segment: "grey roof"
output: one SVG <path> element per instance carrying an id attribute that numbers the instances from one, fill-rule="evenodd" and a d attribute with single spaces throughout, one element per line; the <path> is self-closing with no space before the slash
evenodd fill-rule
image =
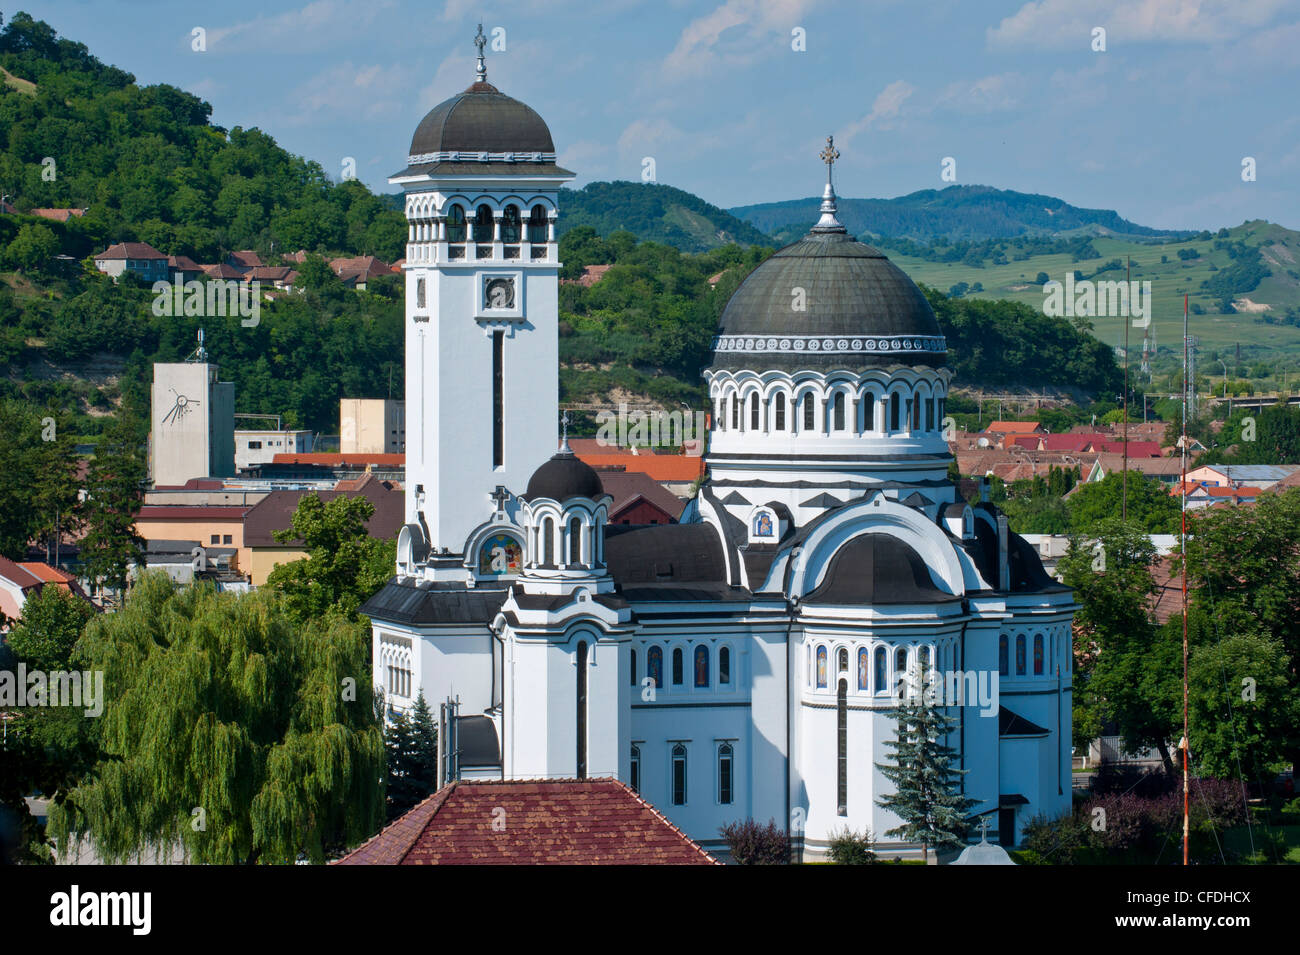
<path id="1" fill-rule="evenodd" d="M 944 365 L 947 350 L 934 347 L 943 334 L 933 311 L 920 289 L 880 251 L 841 233 L 812 233 L 782 249 L 753 271 L 732 296 L 720 319 L 711 368 L 723 369 L 753 368 L 790 370 L 843 368 L 853 370 L 901 364 Z M 820 342 L 808 341 L 804 351 L 790 350 L 802 342 L 781 344 L 782 336 L 824 337 L 833 345 L 828 352 Z M 794 310 L 795 289 L 803 289 L 805 311 Z M 725 343 L 752 335 L 753 343 L 740 343 L 738 351 Z M 899 340 L 878 353 L 881 339 Z M 855 337 L 860 340 L 857 348 L 850 348 Z"/>
<path id="2" fill-rule="evenodd" d="M 611 525 L 607 527 L 605 550 L 606 562 L 611 574 L 619 586 L 692 582 L 727 583 L 726 564 L 720 537 L 716 529 L 707 523 L 692 524 L 671 524 L 637 527 L 633 526 Z"/>
<path id="3" fill-rule="evenodd" d="M 1049 734 L 1049 730 L 1034 723 L 1003 706 L 999 706 L 999 737 L 1018 736 L 1044 736 Z"/>
<path id="4" fill-rule="evenodd" d="M 1298 469 L 1296 465 L 1218 465 L 1214 467 L 1225 473 L 1229 480 L 1236 481 L 1264 480 L 1275 481 L 1284 480 Z"/>
<path id="5" fill-rule="evenodd" d="M 920 555 L 906 543 L 891 535 L 879 533 L 868 533 L 852 539 L 838 550 L 832 559 L 823 582 L 805 599 L 805 603 L 852 606 L 866 606 L 888 604 L 939 603 L 961 599 L 936 587 Z"/>
<path id="6" fill-rule="evenodd" d="M 458 151 L 479 152 L 554 153 L 554 145 L 548 126 L 535 111 L 521 102 L 503 94 L 489 83 L 480 81 L 435 107 L 422 120 L 415 131 L 410 148 L 411 155 Z"/>
<path id="7" fill-rule="evenodd" d="M 1015 864 L 1003 847 L 982 840 L 979 844 L 969 846 L 964 849 L 952 865 L 1011 865 Z"/>
<path id="8" fill-rule="evenodd" d="M 460 585 L 446 589 L 427 585 L 421 586 L 415 579 L 394 577 L 360 608 L 360 612 L 374 619 L 408 625 L 451 623 L 488 623 L 493 619 L 506 599 L 507 590 L 467 589 Z"/>
<path id="9" fill-rule="evenodd" d="M 457 718 L 457 741 L 459 753 L 459 762 L 462 768 L 500 767 L 501 762 L 500 750 L 495 723 L 490 717 L 482 715 L 472 715 Z"/>

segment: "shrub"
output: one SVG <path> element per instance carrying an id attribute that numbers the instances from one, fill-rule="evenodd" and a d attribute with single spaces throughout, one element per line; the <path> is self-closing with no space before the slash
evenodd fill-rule
<path id="1" fill-rule="evenodd" d="M 762 865 L 789 864 L 791 848 L 788 832 L 778 828 L 773 818 L 765 827 L 752 820 L 728 824 L 720 828 L 720 833 L 728 845 L 733 863 L 743 865 Z"/>
<path id="2" fill-rule="evenodd" d="M 829 855 L 832 863 L 846 865 L 874 864 L 877 860 L 873 847 L 874 839 L 870 829 L 865 830 L 860 834 L 845 827 L 844 829 L 830 834 Z"/>
<path id="3" fill-rule="evenodd" d="M 1041 815 L 1036 816 L 1027 823 L 1022 832 L 1023 864 L 1057 864 L 1066 865 L 1074 863 L 1076 854 L 1086 843 L 1086 818 L 1072 813 L 1054 819 Z"/>

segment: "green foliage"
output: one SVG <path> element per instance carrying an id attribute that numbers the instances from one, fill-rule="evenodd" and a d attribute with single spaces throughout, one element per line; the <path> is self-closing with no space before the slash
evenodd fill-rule
<path id="1" fill-rule="evenodd" d="M 68 415 L 59 411 L 43 411 L 16 401 L 0 399 L 0 555 L 16 560 L 25 559 L 28 541 L 53 535 L 56 523 L 65 532 L 76 524 L 77 485 L 76 478 L 77 462 Z"/>
<path id="2" fill-rule="evenodd" d="M 388 819 L 394 819 L 407 811 L 432 793 L 437 779 L 437 726 L 421 689 L 409 717 L 403 709 L 395 711 L 385 732 L 385 741 L 388 757 Z"/>
<path id="3" fill-rule="evenodd" d="M 869 829 L 858 833 L 846 827 L 838 831 L 834 831 L 829 834 L 829 842 L 828 853 L 832 862 L 837 864 L 854 865 L 875 864 L 877 860 L 874 849 L 875 841 Z"/>
<path id="4" fill-rule="evenodd" d="M 108 700 L 101 720 L 104 757 L 87 778 L 50 810 L 50 833 L 60 845 L 85 834 L 105 860 L 121 860 L 147 848 L 183 845 L 190 861 L 201 864 L 290 863 L 304 857 L 316 863 L 370 836 L 383 820 L 384 743 L 372 696 L 366 628 L 332 615 L 303 622 L 286 615 L 274 593 L 224 594 L 205 584 L 180 589 L 161 574 L 145 574 L 120 612 L 96 618 L 88 628 L 79 650 L 89 665 L 105 672 Z"/>
<path id="5" fill-rule="evenodd" d="M 1242 409 L 1235 411 L 1229 416 L 1215 442 L 1218 446 L 1197 459 L 1197 464 L 1300 464 L 1300 408 L 1278 404 L 1259 411 L 1252 409 Z M 1226 450 L 1230 446 L 1236 446 L 1231 454 Z M 1230 390 L 1236 390 L 1230 381 Z M 1253 435 L 1248 429 L 1253 427 Z"/>
<path id="6" fill-rule="evenodd" d="M 887 762 L 874 764 L 894 786 L 894 791 L 876 799 L 878 805 L 895 813 L 903 823 L 885 834 L 922 844 L 926 857 L 930 847 L 949 848 L 963 845 L 967 832 L 967 813 L 976 801 L 961 795 L 957 788 L 958 778 L 967 771 L 951 767 L 957 752 L 942 741 L 957 723 L 928 700 L 924 691 L 903 696 L 906 700 L 888 711 L 897 725 L 896 738 L 883 743 L 892 756 Z"/>
<path id="7" fill-rule="evenodd" d="M 26 663 L 29 668 L 50 672 L 70 669 L 72 665 L 72 652 L 87 623 L 94 615 L 94 608 L 84 600 L 51 584 L 43 587 L 35 594 L 27 597 L 20 619 L 7 636 L 7 643 L 19 661 Z"/>
<path id="8" fill-rule="evenodd" d="M 1168 487 L 1158 480 L 1136 471 L 1112 471 L 1100 481 L 1087 483 L 1078 488 L 1067 500 L 1071 528 L 1077 534 L 1094 534 L 1104 522 L 1121 514 L 1125 482 L 1127 482 L 1127 516 L 1129 521 L 1149 534 L 1165 534 L 1178 532 L 1180 525 L 1180 507 L 1178 499 L 1170 495 Z"/>
<path id="9" fill-rule="evenodd" d="M 365 498 L 340 495 L 325 503 L 315 494 L 308 494 L 299 501 L 289 528 L 273 532 L 280 543 L 301 541 L 308 554 L 306 558 L 278 565 L 269 574 L 267 584 L 283 597 L 286 612 L 296 619 L 305 622 L 333 612 L 353 622 L 359 619 L 358 608 L 389 579 L 396 557 L 396 542 L 373 539 L 367 535 L 366 523 L 374 513 L 374 505 Z"/>
<path id="10" fill-rule="evenodd" d="M 750 819 L 724 825 L 718 830 L 729 847 L 731 863 L 741 865 L 789 865 L 791 854 L 791 844 L 789 834 L 784 830 L 779 828 L 773 819 L 765 826 Z"/>
<path id="11" fill-rule="evenodd" d="M 732 243 L 744 245 L 771 245 L 770 238 L 748 223 L 690 193 L 663 184 L 617 181 L 589 183 L 580 190 L 560 189 L 559 203 L 564 212 L 558 225 L 562 236 L 577 228 L 590 229 L 593 234 L 609 236 L 621 230 L 628 230 L 646 241 L 671 245 L 684 252 L 704 252 Z M 567 267 L 570 259 L 561 255 Z"/>
<path id="12" fill-rule="evenodd" d="M 86 498 L 82 503 L 80 516 L 86 527 L 86 533 L 79 546 L 85 575 L 103 587 L 119 591 L 125 589 L 130 563 L 142 564 L 146 541 L 135 531 L 134 522 L 142 503 L 146 471 L 139 434 L 140 420 L 125 408 L 103 437 L 89 466 L 85 482 Z"/>

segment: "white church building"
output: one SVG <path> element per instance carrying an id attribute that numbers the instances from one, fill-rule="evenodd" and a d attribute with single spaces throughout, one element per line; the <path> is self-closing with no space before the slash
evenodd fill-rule
<path id="1" fill-rule="evenodd" d="M 804 860 L 819 858 L 838 829 L 872 830 L 884 852 L 912 850 L 884 835 L 899 819 L 876 804 L 891 784 L 877 768 L 896 729 L 889 712 L 900 676 L 923 665 L 945 678 L 961 787 L 1006 846 L 1015 843 L 1029 818 L 1067 812 L 1071 798 L 1071 592 L 1046 575 L 1036 554 L 991 503 L 964 503 L 946 472 L 952 459 L 942 433 L 950 378 L 945 340 L 924 294 L 879 251 L 854 239 L 838 221 L 830 175 L 837 154 L 828 142 L 821 221 L 752 272 L 723 312 L 705 377 L 712 403 L 706 479 L 678 525 L 610 526 L 600 475 L 559 445 L 557 192 L 574 174 L 558 166 L 549 128 L 537 113 L 488 84 L 480 43 L 477 81 L 427 114 L 415 131 L 405 167 L 389 179 L 403 188 L 409 233 L 405 265 L 407 454 L 406 523 L 399 536 L 396 576 L 362 608 L 373 623 L 374 680 L 394 707 L 408 707 L 421 689 L 431 704 L 457 698 L 455 773 L 464 778 L 619 777 L 708 850 L 724 848 L 718 828 L 747 818 L 788 827 Z"/>

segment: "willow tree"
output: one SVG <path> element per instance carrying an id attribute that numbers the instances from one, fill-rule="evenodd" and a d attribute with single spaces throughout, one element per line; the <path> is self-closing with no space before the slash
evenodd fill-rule
<path id="1" fill-rule="evenodd" d="M 385 758 L 382 731 L 372 696 L 367 634 L 360 626 L 335 615 L 304 623 L 287 616 L 274 592 L 238 595 L 217 592 L 209 583 L 179 588 L 162 574 L 144 574 L 120 612 L 92 620 L 77 650 L 89 667 L 105 671 L 106 697 L 101 729 L 102 760 L 61 805 L 51 807 L 49 830 L 60 847 L 84 835 L 104 860 L 119 861 L 149 849 L 167 850 L 180 844 L 192 863 L 292 863 L 304 857 L 316 862 L 371 835 L 383 823 Z"/>

